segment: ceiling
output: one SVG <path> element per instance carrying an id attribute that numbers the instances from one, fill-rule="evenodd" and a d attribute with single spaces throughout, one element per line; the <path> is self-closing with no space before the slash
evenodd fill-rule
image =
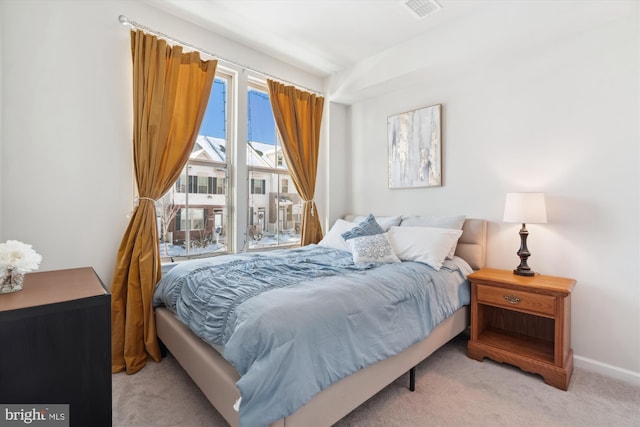
<path id="1" fill-rule="evenodd" d="M 323 79 L 326 83 L 323 89 L 333 102 L 350 103 L 397 89 L 409 87 L 428 78 L 435 82 L 440 75 L 450 78 L 452 73 L 464 74 L 490 63 L 501 60 L 507 67 L 515 61 L 526 61 L 527 55 L 539 55 L 559 43 L 567 42 L 577 35 L 596 27 L 609 24 L 619 19 L 627 19 L 637 13 L 637 0 L 436 0 L 441 8 L 420 19 L 406 4 L 406 0 L 141 0 L 150 5 L 222 36 L 288 63 Z"/>
<path id="2" fill-rule="evenodd" d="M 327 76 L 350 67 L 391 47 L 407 40 L 422 36 L 434 29 L 482 7 L 488 1 L 468 0 L 436 0 L 441 8 L 421 18 L 404 3 L 408 0 L 146 0 L 153 6 L 214 32 L 277 58 L 316 75 Z"/>

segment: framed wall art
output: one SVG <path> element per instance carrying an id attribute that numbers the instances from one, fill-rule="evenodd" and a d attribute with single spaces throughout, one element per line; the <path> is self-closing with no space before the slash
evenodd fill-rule
<path id="1" fill-rule="evenodd" d="M 442 186 L 441 156 L 442 149 L 441 132 L 441 103 L 388 117 L 388 156 L 389 189 L 395 189 Z"/>

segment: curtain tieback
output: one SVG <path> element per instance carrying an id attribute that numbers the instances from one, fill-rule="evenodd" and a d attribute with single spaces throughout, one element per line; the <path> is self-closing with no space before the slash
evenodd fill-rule
<path id="1" fill-rule="evenodd" d="M 129 212 L 126 216 L 127 219 L 130 219 L 135 211 L 136 207 L 139 205 L 141 200 L 148 200 L 153 202 L 154 203 L 157 201 L 153 199 L 148 197 L 136 197 L 135 201 L 136 205 L 133 210 Z"/>
<path id="2" fill-rule="evenodd" d="M 315 216 L 314 211 L 315 211 L 314 206 L 315 208 L 315 203 L 314 199 L 310 199 L 312 200 L 303 200 L 304 205 L 305 204 L 310 203 L 312 204 L 311 209 L 311 215 L 312 217 Z"/>

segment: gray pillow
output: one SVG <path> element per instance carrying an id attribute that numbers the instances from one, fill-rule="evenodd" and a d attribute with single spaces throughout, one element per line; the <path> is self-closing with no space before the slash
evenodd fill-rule
<path id="1" fill-rule="evenodd" d="M 413 226 L 430 227 L 441 228 L 456 229 L 461 230 L 466 219 L 466 215 L 444 216 L 438 216 L 434 215 L 432 216 L 404 216 L 400 225 L 401 226 Z"/>
<path id="2" fill-rule="evenodd" d="M 386 233 L 393 226 L 399 226 L 402 220 L 402 216 L 388 216 L 374 215 L 377 222 Z M 344 216 L 345 220 L 357 223 L 361 222 L 367 217 L 363 215 L 358 215 L 348 214 Z"/>
<path id="3" fill-rule="evenodd" d="M 376 222 L 375 218 L 371 213 L 360 223 L 354 227 L 350 230 L 342 234 L 345 241 L 351 239 L 358 237 L 375 235 L 384 233 L 384 231 L 380 225 Z"/>

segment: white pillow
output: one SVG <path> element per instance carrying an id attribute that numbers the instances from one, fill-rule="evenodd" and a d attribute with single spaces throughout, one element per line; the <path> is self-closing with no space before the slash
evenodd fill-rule
<path id="1" fill-rule="evenodd" d="M 431 227 L 462 230 L 466 217 L 465 215 L 447 216 L 439 216 L 433 215 L 431 216 L 409 216 L 403 217 L 400 226 L 410 226 Z M 446 257 L 446 259 L 453 259 L 457 245 L 454 245 Z"/>
<path id="2" fill-rule="evenodd" d="M 340 219 L 338 219 L 329 231 L 317 245 L 347 251 L 351 250 L 342 236 L 342 234 L 350 230 L 354 227 L 358 225 L 358 223 L 351 222 Z"/>
<path id="3" fill-rule="evenodd" d="M 401 261 L 395 253 L 386 233 L 364 236 L 346 240 L 351 250 L 354 262 L 357 264 L 378 263 L 396 263 Z"/>
<path id="4" fill-rule="evenodd" d="M 446 257 L 456 244 L 458 239 L 462 235 L 462 230 L 448 229 L 428 227 L 405 227 L 392 227 L 389 232 L 389 239 L 396 254 L 403 261 L 416 261 L 425 263 L 433 268 L 437 271 L 441 268 Z"/>

